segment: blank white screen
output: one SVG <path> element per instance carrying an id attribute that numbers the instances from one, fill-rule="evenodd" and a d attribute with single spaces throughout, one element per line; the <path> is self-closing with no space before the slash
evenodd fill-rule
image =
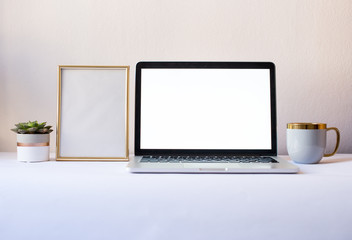
<path id="1" fill-rule="evenodd" d="M 140 143 L 141 149 L 271 149 L 271 124 L 270 101 L 270 69 L 142 69 L 141 76 L 141 126 Z"/>

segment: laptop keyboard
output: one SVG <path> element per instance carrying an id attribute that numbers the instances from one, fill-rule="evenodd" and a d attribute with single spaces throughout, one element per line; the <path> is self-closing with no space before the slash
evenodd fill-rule
<path id="1" fill-rule="evenodd" d="M 251 157 L 245 156 L 190 156 L 144 156 L 141 160 L 141 162 L 146 163 L 277 163 L 279 162 L 270 157 L 257 157 L 249 156 Z"/>

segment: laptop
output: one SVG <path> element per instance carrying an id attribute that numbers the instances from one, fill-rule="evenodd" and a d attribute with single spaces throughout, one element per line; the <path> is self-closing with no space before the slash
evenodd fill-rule
<path id="1" fill-rule="evenodd" d="M 277 156 L 276 96 L 275 89 L 275 65 L 270 62 L 139 62 L 136 66 L 135 119 L 135 155 L 129 158 L 128 169 L 134 173 L 297 173 L 298 167 Z"/>

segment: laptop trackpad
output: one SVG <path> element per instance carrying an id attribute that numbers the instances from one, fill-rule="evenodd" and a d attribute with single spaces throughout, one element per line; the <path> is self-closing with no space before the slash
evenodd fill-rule
<path id="1" fill-rule="evenodd" d="M 265 163 L 208 163 L 210 164 L 204 163 L 201 164 L 197 163 L 185 163 L 183 164 L 184 168 L 189 168 L 200 169 L 200 171 L 218 170 L 219 171 L 228 171 L 228 169 L 268 169 L 272 168 L 271 164 Z"/>
<path id="2" fill-rule="evenodd" d="M 199 171 L 206 171 L 206 172 L 210 171 L 223 172 L 228 171 L 228 169 L 224 168 L 199 168 Z"/>

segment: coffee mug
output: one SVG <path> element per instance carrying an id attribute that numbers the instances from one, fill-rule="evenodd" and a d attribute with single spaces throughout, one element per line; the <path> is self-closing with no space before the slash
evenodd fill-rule
<path id="1" fill-rule="evenodd" d="M 328 126 L 324 123 L 287 123 L 287 147 L 288 153 L 290 157 L 293 161 L 297 163 L 310 164 L 318 163 L 324 157 L 329 157 L 334 155 L 337 151 L 339 146 L 340 138 L 340 131 L 335 127 L 326 128 Z M 327 133 L 330 130 L 334 130 L 336 133 L 336 144 L 335 148 L 333 152 L 329 154 L 325 154 Z"/>

